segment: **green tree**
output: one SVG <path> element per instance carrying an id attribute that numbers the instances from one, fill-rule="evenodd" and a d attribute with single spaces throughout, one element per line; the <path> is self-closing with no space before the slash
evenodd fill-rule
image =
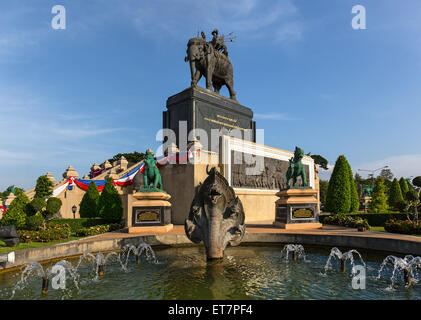
<path id="1" fill-rule="evenodd" d="M 394 176 L 393 171 L 392 173 L 391 169 L 385 168 L 386 169 L 382 169 L 379 176 L 380 177 L 384 178 L 383 179 L 388 181 L 391 182 Z"/>
<path id="2" fill-rule="evenodd" d="M 327 170 L 328 170 L 328 161 L 323 156 L 319 155 L 311 155 L 311 159 L 312 157 L 315 163 L 315 164 L 319 165 L 322 169 Z"/>
<path id="3" fill-rule="evenodd" d="M 50 220 L 57 214 L 58 214 L 60 210 L 62 205 L 62 201 L 58 198 L 54 197 L 52 197 L 47 200 L 46 210 L 45 208 L 44 215 L 45 219 Z"/>
<path id="4" fill-rule="evenodd" d="M 320 201 L 322 206 L 325 207 L 326 203 L 326 196 L 328 189 L 329 182 L 324 180 L 320 180 L 319 183 L 320 197 Z"/>
<path id="5" fill-rule="evenodd" d="M 83 197 L 80 203 L 80 217 L 83 218 L 91 218 L 98 217 L 99 215 L 98 205 L 100 196 L 96 185 L 94 181 L 91 181 L 89 187 Z"/>
<path id="6" fill-rule="evenodd" d="M 369 212 L 379 213 L 386 212 L 387 212 L 388 208 L 386 192 L 386 188 L 384 180 L 384 178 L 380 177 L 379 176 L 376 180 L 374 189 L 373 190 L 371 203 L 370 201 L 369 206 Z"/>
<path id="7" fill-rule="evenodd" d="M 356 212 L 359 210 L 360 204 L 359 199 L 359 195 L 356 187 L 356 183 L 354 179 L 353 174 L 351 167 L 346 159 L 345 160 L 347 165 L 348 171 L 348 176 L 350 183 L 351 203 L 349 212 Z"/>
<path id="8" fill-rule="evenodd" d="M 14 225 L 16 229 L 20 229 L 24 227 L 26 223 L 26 213 L 27 207 L 30 201 L 26 194 L 20 190 L 15 190 L 15 194 L 16 198 L 12 202 L 8 208 L 7 212 L 0 221 L 3 226 Z"/>
<path id="9" fill-rule="evenodd" d="M 40 176 L 37 180 L 35 190 L 35 198 L 41 198 L 45 199 L 51 196 L 53 192 L 53 186 L 54 186 L 51 180 L 50 180 L 44 175 L 45 176 Z"/>
<path id="10" fill-rule="evenodd" d="M 335 166 L 329 181 L 328 189 L 326 197 L 326 206 L 325 210 L 328 212 L 337 213 L 345 213 L 350 211 L 351 207 L 351 190 L 348 167 L 347 161 L 344 155 L 340 155 L 336 161 Z"/>
<path id="11" fill-rule="evenodd" d="M 110 222 L 120 222 L 122 218 L 123 214 L 123 206 L 121 198 L 113 184 L 112 179 L 108 178 L 103 190 L 99 199 L 99 215 L 104 219 Z"/>
<path id="12" fill-rule="evenodd" d="M 391 186 L 389 194 L 389 205 L 391 208 L 398 209 L 398 206 L 400 202 L 404 200 L 399 182 L 395 177 L 394 179 Z"/>
<path id="13" fill-rule="evenodd" d="M 38 213 L 42 212 L 42 211 L 46 206 L 46 201 L 42 198 L 35 198 L 28 204 L 27 208 L 26 213 L 28 216 L 32 216 Z"/>
<path id="14" fill-rule="evenodd" d="M 405 196 L 409 190 L 409 188 L 407 182 L 405 178 L 401 177 L 399 181 L 400 186 L 401 190 L 403 196 L 405 197 Z"/>
<path id="15" fill-rule="evenodd" d="M 113 156 L 113 157 L 107 160 L 111 163 L 112 163 L 115 161 L 121 160 L 120 159 L 123 155 L 129 163 L 135 163 L 139 162 L 143 160 L 145 155 L 144 153 L 140 153 L 136 151 L 135 151 L 131 153 L 119 153 Z"/>

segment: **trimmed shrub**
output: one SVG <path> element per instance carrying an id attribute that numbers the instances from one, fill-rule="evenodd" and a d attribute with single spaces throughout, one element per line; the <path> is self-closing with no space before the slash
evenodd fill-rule
<path id="1" fill-rule="evenodd" d="M 50 180 L 44 175 L 45 176 L 40 176 L 37 180 L 35 190 L 35 198 L 40 198 L 45 199 L 49 197 L 53 194 L 53 188 L 54 186 L 51 180 Z"/>
<path id="2" fill-rule="evenodd" d="M 62 201 L 58 198 L 52 197 L 47 200 L 46 210 L 44 212 L 44 216 L 46 219 L 50 219 L 52 218 L 59 212 L 62 205 Z"/>
<path id="3" fill-rule="evenodd" d="M 389 193 L 389 206 L 392 208 L 398 209 L 398 206 L 400 202 L 404 200 L 401 190 L 400 185 L 397 179 L 395 177 L 391 185 L 391 187 Z"/>
<path id="4" fill-rule="evenodd" d="M 347 161 L 344 155 L 340 155 L 337 160 L 331 177 L 329 181 L 328 189 L 326 197 L 326 206 L 325 210 L 328 212 L 337 213 L 345 213 L 350 211 L 351 205 L 351 189 Z"/>
<path id="5" fill-rule="evenodd" d="M 369 206 L 369 212 L 381 213 L 382 212 L 387 212 L 388 208 L 386 192 L 386 187 L 384 183 L 384 178 L 380 177 L 376 179 L 376 181 L 375 186 L 373 190 L 371 203 L 370 201 Z"/>
<path id="6" fill-rule="evenodd" d="M 97 217 L 99 216 L 98 207 L 99 200 L 100 196 L 96 185 L 94 181 L 91 181 L 89 187 L 83 197 L 80 203 L 80 217 L 83 218 L 92 218 Z"/>
<path id="7" fill-rule="evenodd" d="M 36 231 L 37 230 L 41 227 L 44 222 L 44 218 L 40 212 L 39 212 L 34 215 L 26 217 L 26 224 L 25 228 L 28 230 Z"/>
<path id="8" fill-rule="evenodd" d="M 415 177 L 412 181 L 412 184 L 417 187 L 420 188 L 421 188 L 421 176 L 419 176 Z"/>
<path id="9" fill-rule="evenodd" d="M 409 188 L 407 182 L 405 178 L 401 177 L 399 181 L 400 187 L 401 188 L 401 192 L 403 196 L 404 197 L 409 190 Z"/>
<path id="10" fill-rule="evenodd" d="M 119 222 L 122 220 L 123 212 L 123 206 L 121 198 L 113 184 L 112 179 L 108 178 L 100 197 L 99 202 L 99 216 L 109 222 Z"/>
<path id="11" fill-rule="evenodd" d="M 42 198 L 35 198 L 28 204 L 26 212 L 28 216 L 32 216 L 40 212 L 42 212 L 43 208 L 44 210 L 46 206 L 46 201 Z"/>
<path id="12" fill-rule="evenodd" d="M 30 201 L 26 194 L 20 190 L 16 190 L 16 198 L 12 202 L 0 222 L 2 226 L 14 225 L 16 229 L 21 229 L 25 226 L 26 220 L 26 213 L 27 207 Z"/>
<path id="13" fill-rule="evenodd" d="M 350 183 L 351 201 L 350 208 L 349 212 L 356 212 L 358 211 L 360 206 L 359 197 L 352 171 L 351 167 L 346 159 L 345 159 L 348 169 L 348 176 Z"/>

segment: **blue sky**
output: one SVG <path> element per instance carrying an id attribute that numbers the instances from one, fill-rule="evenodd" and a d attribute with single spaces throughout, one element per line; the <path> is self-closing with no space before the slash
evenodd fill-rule
<path id="1" fill-rule="evenodd" d="M 187 40 L 203 30 L 208 34 L 216 27 L 224 34 L 235 32 L 236 43 L 228 43 L 238 101 L 254 110 L 258 129 L 265 129 L 265 145 L 291 150 L 297 145 L 314 154 L 322 154 L 332 165 L 340 154 L 345 154 L 353 169 L 374 169 L 387 164 L 397 176 L 421 175 L 421 139 L 420 135 L 421 103 L 421 2 L 417 0 L 337 0 L 285 0 L 273 1 L 242 0 L 220 1 L 182 0 L 177 1 L 115 0 L 20 0 L 0 0 L 0 191 L 12 184 L 28 189 L 34 186 L 37 177 L 50 171 L 58 178 L 70 164 L 83 176 L 94 162 L 100 163 L 115 154 L 157 148 L 156 133 L 161 127 L 167 97 L 187 88 L 190 83 L 188 66 L 184 61 Z M 51 7 L 56 4 L 64 5 L 67 12 L 67 30 L 51 29 Z M 352 30 L 352 7 L 358 4 L 365 5 L 367 12 L 367 30 Z"/>

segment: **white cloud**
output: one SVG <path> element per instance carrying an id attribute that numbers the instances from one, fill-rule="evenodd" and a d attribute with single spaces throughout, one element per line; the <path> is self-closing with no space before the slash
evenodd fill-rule
<path id="1" fill-rule="evenodd" d="M 255 113 L 254 116 L 256 119 L 267 120 L 291 120 L 285 114 L 281 113 Z"/>

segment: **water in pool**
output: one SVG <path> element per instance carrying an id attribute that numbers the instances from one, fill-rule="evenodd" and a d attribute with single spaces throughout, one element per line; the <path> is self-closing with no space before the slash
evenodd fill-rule
<path id="1" fill-rule="evenodd" d="M 230 247 L 226 249 L 224 261 L 218 262 L 207 262 L 204 247 L 155 248 L 156 259 L 147 260 L 145 254 L 138 265 L 134 254 L 128 257 L 127 267 L 117 259 L 109 259 L 105 265 L 103 276 L 98 276 L 95 261 L 83 260 L 76 270 L 77 275 L 73 278 L 67 271 L 66 282 L 66 289 L 53 289 L 50 282 L 48 294 L 41 295 L 42 277 L 34 273 L 28 277 L 26 282 L 14 291 L 21 277 L 22 270 L 9 272 L 0 274 L 0 299 L 143 299 L 325 299 L 421 299 L 421 284 L 417 284 L 418 274 L 414 274 L 411 287 L 405 287 L 403 271 L 395 270 L 395 283 L 391 285 L 393 267 L 385 266 L 378 280 L 380 265 L 388 254 L 359 250 L 366 265 L 366 289 L 360 290 L 353 289 L 351 267 L 348 260 L 347 272 L 342 272 L 338 259 L 330 259 L 331 270 L 325 271 L 325 266 L 332 248 L 305 246 L 305 256 L 295 260 L 285 258 L 284 244 L 275 245 Z M 67 259 L 75 268 L 80 259 Z M 362 265 L 360 259 L 355 259 L 355 265 Z"/>

